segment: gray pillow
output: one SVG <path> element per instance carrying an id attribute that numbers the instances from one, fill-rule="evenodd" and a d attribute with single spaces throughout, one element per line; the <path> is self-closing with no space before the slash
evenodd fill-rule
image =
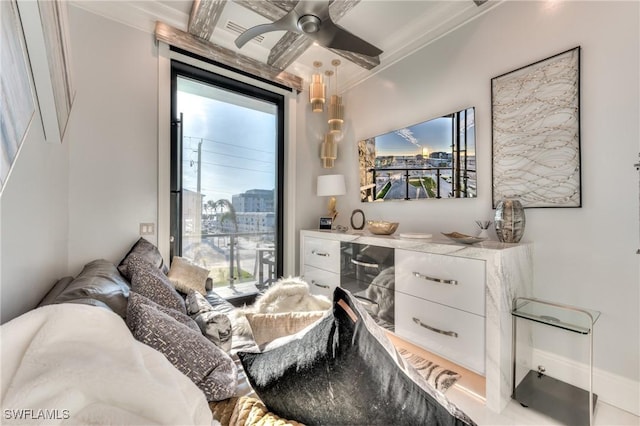
<path id="1" fill-rule="evenodd" d="M 130 311 L 137 314 L 139 311 L 135 305 L 142 304 L 147 305 L 164 313 L 195 331 L 200 332 L 200 329 L 197 323 L 189 316 L 174 309 L 168 308 L 154 302 L 146 297 L 131 291 L 129 297 L 128 305 L 134 305 Z M 138 319 L 127 317 L 126 320 L 127 324 L 138 322 Z"/>
<path id="2" fill-rule="evenodd" d="M 103 259 L 98 259 L 86 264 L 78 276 L 70 282 L 53 298 L 49 298 L 48 303 L 84 303 L 108 308 L 124 318 L 126 314 L 127 304 L 127 299 L 130 291 L 129 285 L 111 262 Z"/>
<path id="3" fill-rule="evenodd" d="M 168 360 L 202 390 L 208 401 L 217 401 L 229 398 L 235 393 L 237 371 L 233 360 L 223 351 L 208 340 L 200 333 L 193 330 L 164 313 L 148 305 L 142 304 L 129 304 L 127 313 L 128 325 L 137 340 L 163 353 Z"/>
<path id="4" fill-rule="evenodd" d="M 186 301 L 187 312 L 191 318 L 195 321 L 203 335 L 216 345 L 226 352 L 230 352 L 232 345 L 232 325 L 228 316 L 221 312 L 216 311 L 202 294 L 192 289 L 187 296 Z"/>
<path id="5" fill-rule="evenodd" d="M 186 309 L 184 300 L 176 290 L 166 276 L 161 271 L 150 264 L 143 258 L 133 253 L 129 258 L 128 263 L 128 267 L 132 277 L 131 282 L 132 290 L 140 294 L 165 307 L 174 309 L 186 315 Z"/>
<path id="6" fill-rule="evenodd" d="M 131 282 L 132 273 L 129 270 L 129 264 L 130 256 L 134 254 L 144 259 L 156 268 L 158 269 L 166 275 L 169 271 L 168 267 L 165 263 L 159 251 L 156 246 L 147 240 L 141 237 L 131 248 L 118 265 L 118 269 L 121 274 Z"/>
<path id="7" fill-rule="evenodd" d="M 292 336 L 279 339 L 268 345 L 263 353 L 237 352 L 253 389 L 268 408 L 281 417 L 294 419 L 306 424 L 353 425 L 474 425 L 473 421 L 440 393 L 428 385 L 425 379 L 399 355 L 384 332 L 350 293 L 338 287 L 334 290 L 333 311 L 312 326 Z"/>

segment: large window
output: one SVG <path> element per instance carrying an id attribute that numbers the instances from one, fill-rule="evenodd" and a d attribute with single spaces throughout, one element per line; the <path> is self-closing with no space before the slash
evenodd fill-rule
<path id="1" fill-rule="evenodd" d="M 284 144 L 284 96 L 277 94 L 172 60 L 172 110 L 171 255 L 182 256 L 207 269 L 216 289 L 224 296 L 251 293 L 265 288 L 282 274 L 282 175 Z"/>

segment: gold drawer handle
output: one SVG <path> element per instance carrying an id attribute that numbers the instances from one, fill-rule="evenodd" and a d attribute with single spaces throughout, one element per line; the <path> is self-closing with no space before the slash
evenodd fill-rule
<path id="1" fill-rule="evenodd" d="M 328 289 L 330 288 L 330 286 L 321 284 L 317 282 L 314 280 L 312 280 L 311 283 L 316 286 L 321 288 Z"/>
<path id="2" fill-rule="evenodd" d="M 325 252 L 315 251 L 317 250 L 312 250 L 311 253 L 318 256 L 324 257 L 328 257 L 331 256 L 327 253 Z"/>
<path id="3" fill-rule="evenodd" d="M 429 276 L 422 274 L 418 272 L 413 272 L 413 275 L 418 278 L 439 283 L 453 285 L 458 285 L 458 281 L 457 280 L 449 279 L 443 279 Z"/>
<path id="4" fill-rule="evenodd" d="M 435 328 L 423 323 L 420 319 L 414 317 L 413 320 L 415 323 L 431 331 L 448 336 L 457 338 L 459 334 L 453 331 L 445 331 Z"/>

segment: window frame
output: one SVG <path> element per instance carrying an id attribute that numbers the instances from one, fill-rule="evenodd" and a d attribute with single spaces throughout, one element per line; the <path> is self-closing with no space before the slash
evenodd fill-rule
<path id="1" fill-rule="evenodd" d="M 170 212 L 169 216 L 170 256 L 180 255 L 182 230 L 181 225 L 181 220 L 174 221 L 176 213 L 181 218 L 181 206 L 180 197 L 175 197 L 182 192 L 181 158 L 182 146 L 178 146 L 181 141 L 179 137 L 180 128 L 176 123 L 178 113 L 176 92 L 178 75 L 189 78 L 227 90 L 274 104 L 277 110 L 276 180 L 275 184 L 276 196 L 275 202 L 276 224 L 275 236 L 276 248 L 276 266 L 275 270 L 276 278 L 283 276 L 285 258 L 284 253 L 285 235 L 287 231 L 284 227 L 285 205 L 285 146 L 287 142 L 286 131 L 286 96 L 274 87 L 274 91 L 232 78 L 228 76 L 171 58 L 170 63 L 170 118 L 171 122 L 170 143 L 170 183 L 169 187 L 170 195 L 169 200 Z"/>

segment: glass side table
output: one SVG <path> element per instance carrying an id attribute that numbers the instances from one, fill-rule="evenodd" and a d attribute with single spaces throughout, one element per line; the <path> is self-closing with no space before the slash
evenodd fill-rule
<path id="1" fill-rule="evenodd" d="M 593 327 L 601 313 L 597 311 L 526 297 L 518 297 L 513 300 L 512 312 L 512 358 L 513 368 L 512 397 L 522 405 L 542 412 L 566 424 L 574 425 L 593 424 L 593 414 L 597 396 L 593 392 Z M 584 335 L 589 335 L 589 391 L 585 390 L 545 375 L 540 371 L 530 370 L 516 387 L 516 322 L 518 318 L 524 319 Z"/>

